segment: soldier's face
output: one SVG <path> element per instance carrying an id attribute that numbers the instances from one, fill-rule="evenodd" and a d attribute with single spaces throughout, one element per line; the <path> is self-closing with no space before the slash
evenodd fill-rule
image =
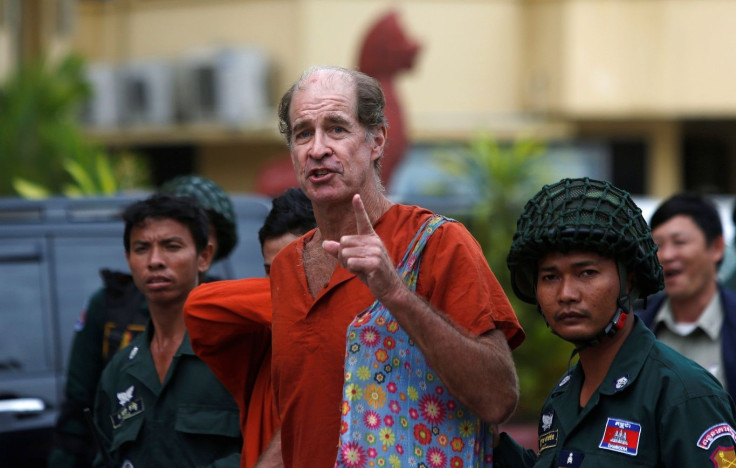
<path id="1" fill-rule="evenodd" d="M 537 300 L 544 316 L 551 329 L 562 338 L 573 343 L 583 343 L 595 337 L 608 323 L 615 312 L 620 288 L 617 264 L 613 259 L 591 252 L 579 252 L 564 253 L 557 252 L 548 254 L 540 260 L 538 267 L 537 290 Z"/>
<path id="2" fill-rule="evenodd" d="M 126 255 L 131 273 L 138 288 L 150 302 L 161 303 L 184 301 L 189 293 L 198 283 L 199 274 L 204 272 L 208 269 L 212 253 L 212 246 L 208 245 L 204 251 L 198 253 L 191 233 L 185 225 L 173 219 L 167 218 L 161 219 L 147 218 L 143 223 L 132 228 L 130 238 L 130 250 Z"/>

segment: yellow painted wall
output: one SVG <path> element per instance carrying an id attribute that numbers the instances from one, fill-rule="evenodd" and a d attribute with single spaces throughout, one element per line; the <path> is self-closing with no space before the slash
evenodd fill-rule
<path id="1" fill-rule="evenodd" d="M 80 1 L 75 46 L 92 60 L 121 61 L 143 58 L 172 58 L 205 46 L 256 44 L 267 50 L 275 70 L 274 95 L 280 95 L 305 67 L 318 64 L 354 65 L 359 44 L 370 23 L 387 8 L 397 8 L 409 33 L 424 45 L 414 70 L 398 79 L 410 126 L 421 130 L 466 129 L 496 122 L 529 110 L 577 117 L 676 116 L 718 116 L 736 113 L 736 59 L 736 33 L 732 24 L 736 14 L 736 2 L 720 0 L 271 0 L 117 0 L 113 2 Z"/>
<path id="2" fill-rule="evenodd" d="M 199 165 L 197 173 L 217 181 L 225 190 L 236 193 L 253 191 L 256 184 L 256 177 L 262 167 L 270 161 L 288 157 L 288 150 L 285 144 L 261 142 L 246 145 L 227 143 L 202 146 L 198 157 Z"/>
<path id="3" fill-rule="evenodd" d="M 257 44 L 264 48 L 271 58 L 275 69 L 274 92 L 278 97 L 308 66 L 329 64 L 351 67 L 356 65 L 359 46 L 367 29 L 374 20 L 388 8 L 398 9 L 408 34 L 421 42 L 423 47 L 414 70 L 397 79 L 410 125 L 421 129 L 443 131 L 454 126 L 464 130 L 474 129 L 518 110 L 520 106 L 521 18 L 522 2 L 511 0 L 458 0 L 454 1 L 304 0 L 229 1 L 119 0 L 108 4 L 85 2 L 81 4 L 76 47 L 93 61 L 121 62 L 136 59 L 172 59 L 199 48 L 224 45 Z"/>
<path id="4" fill-rule="evenodd" d="M 531 14 L 539 28 L 526 31 L 531 37 L 539 80 L 549 84 L 544 104 L 550 104 L 548 110 L 576 117 L 672 117 L 732 115 L 736 110 L 736 34 L 731 21 L 736 15 L 736 2 L 713 0 L 583 0 L 543 1 L 530 2 Z"/>
<path id="5" fill-rule="evenodd" d="M 719 0 L 118 0 L 111 2 L 80 0 L 75 46 L 93 60 L 116 62 L 145 58 L 172 59 L 199 48 L 223 45 L 258 44 L 268 53 L 274 70 L 273 103 L 308 66 L 323 64 L 354 66 L 364 33 L 374 19 L 388 8 L 397 8 L 408 33 L 423 45 L 413 71 L 396 78 L 411 135 L 413 139 L 466 138 L 483 129 L 512 137 L 539 125 L 549 134 L 567 136 L 585 133 L 585 123 L 598 123 L 596 133 L 602 137 L 616 135 L 618 122 L 632 122 L 637 134 L 653 142 L 648 186 L 653 192 L 662 192 L 680 184 L 676 153 L 681 129 L 673 122 L 687 118 L 715 118 L 736 116 L 736 27 L 736 1 Z M 202 150 L 202 170 L 214 172 L 230 164 L 223 148 L 206 142 Z M 242 149 L 258 145 L 242 140 L 236 146 Z"/>
<path id="6" fill-rule="evenodd" d="M 84 3 L 80 5 L 80 18 L 76 43 L 76 47 L 92 61 L 119 63 L 140 59 L 152 59 L 173 60 L 204 49 L 225 46 L 259 46 L 269 56 L 278 88 L 284 88 L 296 71 L 293 65 L 294 57 L 299 56 L 299 34 L 294 19 L 297 14 L 298 4 L 289 0 L 235 1 L 220 0 L 204 1 L 121 1 L 108 4 Z"/>
<path id="7" fill-rule="evenodd" d="M 315 0 L 304 2 L 306 54 L 300 65 L 334 63 L 347 66 L 355 65 L 360 44 L 366 31 L 375 18 L 391 7 L 397 9 L 408 34 L 420 42 L 422 48 L 413 70 L 397 78 L 401 96 L 407 110 L 407 118 L 411 126 L 426 131 L 446 131 L 455 127 L 470 129 L 519 109 L 519 81 L 521 50 L 521 2 L 505 0 L 407 1 L 402 2 L 368 1 Z"/>

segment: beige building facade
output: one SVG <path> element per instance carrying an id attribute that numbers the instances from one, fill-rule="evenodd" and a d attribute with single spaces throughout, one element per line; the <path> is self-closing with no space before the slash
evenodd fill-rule
<path id="1" fill-rule="evenodd" d="M 363 34 L 376 17 L 391 7 L 398 11 L 407 32 L 422 44 L 422 50 L 413 70 L 396 78 L 412 142 L 465 141 L 479 132 L 489 132 L 502 140 L 529 134 L 545 140 L 568 141 L 596 140 L 611 148 L 615 176 L 632 181 L 635 192 L 662 197 L 680 189 L 706 189 L 721 193 L 736 192 L 736 33 L 731 20 L 736 17 L 736 2 L 720 0 L 164 0 L 30 0 L 37 14 L 18 22 L 14 10 L 19 0 L 1 0 L 3 8 L 0 18 L 0 73 L 6 73 L 26 50 L 18 47 L 19 26 L 36 25 L 38 46 L 57 54 L 72 48 L 82 53 L 90 63 L 122 64 L 137 61 L 176 60 L 197 50 L 229 46 L 255 46 L 264 52 L 269 64 L 269 101 L 271 106 L 302 70 L 312 65 L 330 64 L 354 67 Z M 285 147 L 276 131 L 275 111 L 261 122 L 234 129 L 211 125 L 171 125 L 155 128 L 124 127 L 90 131 L 90 136 L 112 147 L 144 147 L 185 146 L 191 148 L 197 171 L 216 180 L 232 191 L 251 191 L 257 171 L 265 163 L 284 154 Z"/>

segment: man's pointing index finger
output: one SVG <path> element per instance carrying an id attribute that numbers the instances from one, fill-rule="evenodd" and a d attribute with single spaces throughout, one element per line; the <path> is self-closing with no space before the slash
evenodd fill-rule
<path id="1" fill-rule="evenodd" d="M 352 199 L 356 220 L 357 235 L 369 235 L 374 233 L 374 231 L 369 217 L 366 211 L 360 195 L 356 194 Z"/>

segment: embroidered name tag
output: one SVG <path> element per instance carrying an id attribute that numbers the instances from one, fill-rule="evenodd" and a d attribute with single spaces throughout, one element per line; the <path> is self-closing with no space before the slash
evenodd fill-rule
<path id="1" fill-rule="evenodd" d="M 736 441 L 736 431 L 727 423 L 724 422 L 713 426 L 706 430 L 699 438 L 697 446 L 705 450 L 709 449 L 713 441 L 723 436 L 731 436 L 734 441 Z"/>
<path id="2" fill-rule="evenodd" d="M 113 427 L 116 429 L 122 425 L 124 421 L 144 411 L 143 399 L 137 398 L 126 403 L 119 408 L 118 411 L 110 415 Z"/>
<path id="3" fill-rule="evenodd" d="M 540 435 L 538 440 L 539 448 L 538 452 L 540 453 L 545 450 L 557 446 L 558 438 L 558 430 L 556 429 L 551 431 L 544 433 Z"/>
<path id="4" fill-rule="evenodd" d="M 636 423 L 614 418 L 608 418 L 602 440 L 598 448 L 613 451 L 633 456 L 637 455 L 641 429 L 641 425 Z"/>

